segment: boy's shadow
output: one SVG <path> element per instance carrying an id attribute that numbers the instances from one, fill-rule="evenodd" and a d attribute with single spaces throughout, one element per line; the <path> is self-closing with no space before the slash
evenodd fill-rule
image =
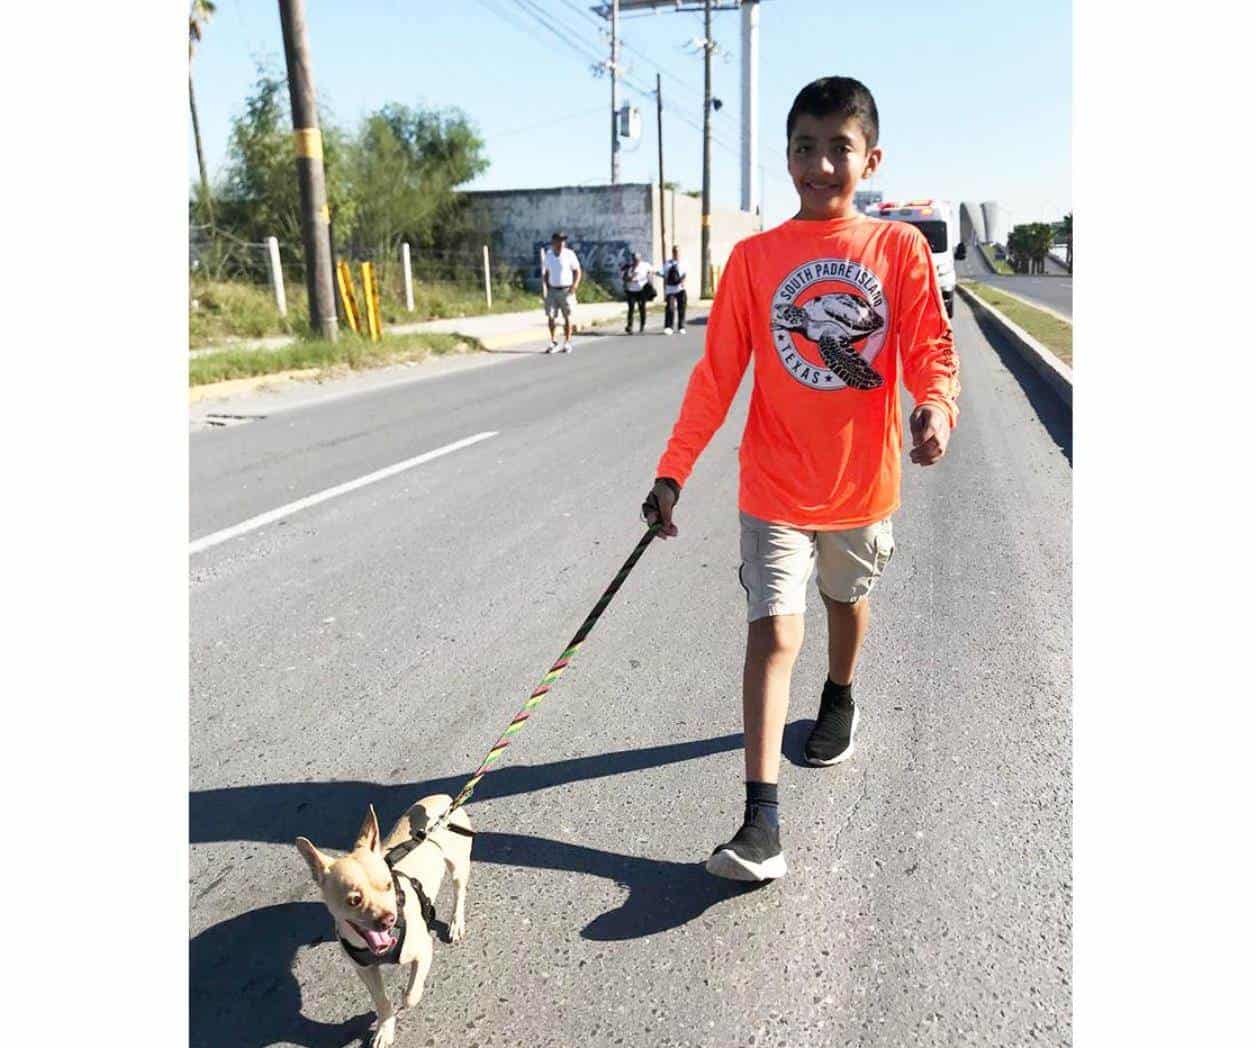
<path id="1" fill-rule="evenodd" d="M 193 938 L 190 945 L 191 1019 L 192 1046 L 230 1044 L 248 1048 L 283 1042 L 319 1048 L 349 1044 L 367 1034 L 371 1018 L 369 1012 L 338 1024 L 316 1022 L 301 1015 L 301 990 L 291 970 L 299 947 L 333 941 L 330 920 L 322 903 L 300 902 L 263 907 L 212 926 Z M 694 862 L 665 861 L 520 834 L 480 830 L 474 844 L 473 862 L 591 874 L 622 884 L 627 892 L 621 905 L 590 920 L 579 934 L 593 941 L 619 941 L 658 934 L 686 924 L 717 903 L 763 887 L 713 878 L 704 869 L 705 856 Z M 190 833 L 193 843 L 244 839 L 288 844 L 299 834 L 314 834 L 316 840 L 351 840 L 368 803 L 374 803 L 382 819 L 395 820 L 419 795 L 435 792 L 455 793 L 463 779 L 438 780 L 421 786 L 382 786 L 364 782 L 276 784 L 205 791 L 190 795 Z M 714 738 L 531 766 L 508 767 L 486 777 L 478 798 L 509 796 L 556 785 L 628 772 L 741 748 L 741 733 Z M 794 764 L 803 765 L 802 748 L 811 721 L 794 721 L 786 727 L 782 754 Z M 306 873 L 294 861 L 294 879 Z"/>

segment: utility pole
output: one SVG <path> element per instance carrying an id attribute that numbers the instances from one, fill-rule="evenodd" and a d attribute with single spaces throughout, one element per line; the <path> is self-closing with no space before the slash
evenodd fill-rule
<path id="1" fill-rule="evenodd" d="M 704 300 L 712 297 L 710 261 L 711 184 L 710 179 L 711 157 L 711 56 L 712 49 L 711 26 L 711 0 L 704 0 L 704 87 L 703 142 L 702 208 L 701 223 L 701 295 Z"/>
<path id="2" fill-rule="evenodd" d="M 611 185 L 618 184 L 620 173 L 618 122 L 617 80 L 619 71 L 617 30 L 619 13 L 619 0 L 613 0 L 611 16 L 610 59 L 611 101 Z"/>
<path id="3" fill-rule="evenodd" d="M 666 240 L 664 166 L 663 153 L 664 149 L 661 90 L 661 75 L 656 73 L 656 91 L 658 135 L 659 183 L 659 211 L 661 264 L 665 263 L 668 256 Z"/>
<path id="4" fill-rule="evenodd" d="M 300 191 L 307 290 L 311 328 L 326 340 L 335 341 L 338 334 L 334 296 L 329 227 L 330 218 L 327 200 L 322 145 L 306 28 L 304 0 L 279 0 L 279 6 L 292 110 L 292 121 Z"/>

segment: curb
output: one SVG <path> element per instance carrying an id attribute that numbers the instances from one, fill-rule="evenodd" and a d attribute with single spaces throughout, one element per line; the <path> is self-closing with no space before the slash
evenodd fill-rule
<path id="1" fill-rule="evenodd" d="M 1071 328 L 1073 323 L 1072 318 L 1045 305 L 1040 302 L 1036 302 L 1011 291 L 1004 287 L 996 285 L 989 285 L 996 291 L 1013 299 L 1028 307 L 1047 314 L 1062 322 L 1068 324 Z"/>
<path id="2" fill-rule="evenodd" d="M 985 302 L 961 284 L 957 284 L 956 289 L 970 306 L 978 311 L 983 312 L 1002 328 L 1009 341 L 1019 354 L 1044 380 L 1071 411 L 1073 395 L 1073 378 L 1072 369 L 1061 361 L 1046 347 L 996 309 Z"/>
<path id="3" fill-rule="evenodd" d="M 206 399 L 217 399 L 254 391 L 263 386 L 295 380 L 308 379 L 315 377 L 322 373 L 322 368 L 309 368 L 283 371 L 245 378 L 226 380 L 219 382 L 190 386 L 188 390 L 188 402 L 190 406 Z"/>

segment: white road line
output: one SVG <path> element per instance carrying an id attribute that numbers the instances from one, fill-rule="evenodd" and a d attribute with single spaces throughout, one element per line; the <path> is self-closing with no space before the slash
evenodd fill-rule
<path id="1" fill-rule="evenodd" d="M 313 506 L 397 474 L 445 455 L 498 435 L 497 431 L 480 433 L 444 446 L 314 494 L 249 519 L 234 526 L 210 534 L 190 542 L 189 556 Z"/>

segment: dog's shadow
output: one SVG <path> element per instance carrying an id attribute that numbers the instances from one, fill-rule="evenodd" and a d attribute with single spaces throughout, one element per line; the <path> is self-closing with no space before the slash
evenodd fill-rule
<path id="1" fill-rule="evenodd" d="M 211 926 L 191 940 L 190 948 L 192 1046 L 230 1044 L 248 1048 L 284 1043 L 320 1048 L 350 1044 L 366 1036 L 373 1016 L 368 1012 L 338 1024 L 316 1022 L 301 1014 L 301 991 L 292 969 L 298 948 L 333 940 L 329 918 L 321 902 L 300 902 L 264 907 Z M 620 906 L 592 918 L 579 934 L 593 941 L 619 941 L 659 934 L 686 924 L 716 904 L 762 887 L 712 878 L 701 861 L 688 863 L 654 859 L 521 834 L 479 831 L 473 849 L 473 862 L 590 874 L 622 885 L 627 892 Z M 464 781 L 459 777 L 416 785 L 386 786 L 362 782 L 274 784 L 197 792 L 190 797 L 190 835 L 193 843 L 234 840 L 289 843 L 302 833 L 327 841 L 351 840 L 368 803 L 374 803 L 382 821 L 392 821 L 423 793 L 455 793 Z M 630 772 L 741 748 L 741 733 L 714 738 L 532 766 L 509 766 L 485 777 L 478 799 L 527 793 L 547 787 Z M 811 721 L 794 721 L 786 727 L 782 754 L 793 763 L 803 765 L 802 746 Z M 294 877 L 305 875 L 294 862 Z M 436 930 L 447 941 L 444 924 Z"/>

